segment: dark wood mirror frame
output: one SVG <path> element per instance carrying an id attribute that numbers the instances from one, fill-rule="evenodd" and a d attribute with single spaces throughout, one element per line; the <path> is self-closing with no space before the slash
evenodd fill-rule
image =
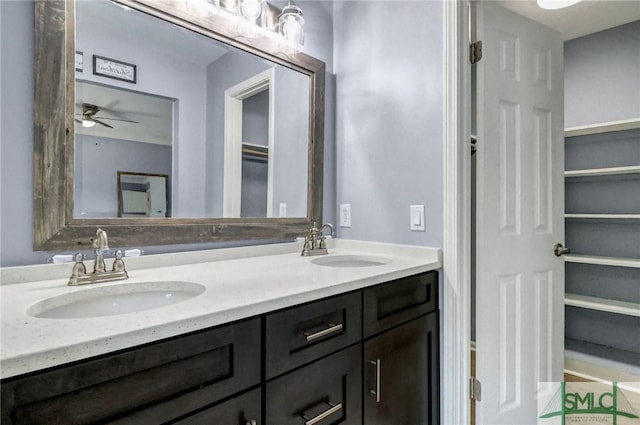
<path id="1" fill-rule="evenodd" d="M 185 9 L 183 0 L 119 0 L 120 3 L 265 58 L 308 75 L 310 79 L 310 115 L 307 196 L 307 218 L 150 218 L 78 219 L 73 217 L 74 128 L 75 72 L 75 16 L 73 0 L 37 0 L 35 10 L 35 88 L 34 135 L 34 250 L 89 249 L 97 227 L 107 230 L 112 246 L 184 244 L 242 240 L 290 239 L 306 233 L 314 222 L 322 223 L 322 201 L 325 63 L 303 53 L 289 54 L 282 51 L 277 41 L 269 37 L 249 39 L 237 33 L 236 25 L 223 16 L 204 18 L 191 16 Z"/>

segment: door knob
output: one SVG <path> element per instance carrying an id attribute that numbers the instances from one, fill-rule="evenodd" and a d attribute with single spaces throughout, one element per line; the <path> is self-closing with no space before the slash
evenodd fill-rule
<path id="1" fill-rule="evenodd" d="M 570 249 L 563 247 L 564 246 L 560 243 L 557 243 L 554 247 L 554 254 L 559 257 L 563 255 L 568 254 L 571 252 Z"/>

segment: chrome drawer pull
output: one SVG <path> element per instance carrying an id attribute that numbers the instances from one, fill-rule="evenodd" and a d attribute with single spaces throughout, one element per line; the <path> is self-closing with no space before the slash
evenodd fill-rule
<path id="1" fill-rule="evenodd" d="M 341 410 L 343 406 L 342 407 L 342 403 L 334 404 L 326 402 L 331 407 L 327 410 L 310 419 L 308 419 L 303 413 L 303 418 L 306 420 L 305 425 L 313 425 L 317 423 L 331 415 Z"/>
<path id="2" fill-rule="evenodd" d="M 374 365 L 376 368 L 376 389 L 374 390 L 370 390 L 369 393 L 376 396 L 376 403 L 380 403 L 381 398 L 379 397 L 381 396 L 380 391 L 381 387 L 380 383 L 381 383 L 380 377 L 381 361 L 380 359 L 376 359 L 375 361 L 370 361 L 370 364 Z"/>
<path id="3" fill-rule="evenodd" d="M 310 342 L 314 340 L 325 336 L 333 333 L 342 331 L 343 327 L 342 323 L 336 325 L 332 324 L 329 324 L 329 327 L 320 331 L 314 333 L 308 332 L 304 333 L 307 342 Z"/>

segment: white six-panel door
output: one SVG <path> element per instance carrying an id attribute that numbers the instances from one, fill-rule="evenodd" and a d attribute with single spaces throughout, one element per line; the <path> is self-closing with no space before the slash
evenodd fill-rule
<path id="1" fill-rule="evenodd" d="M 494 2 L 475 3 L 477 36 L 483 43 L 483 57 L 477 67 L 477 247 L 476 361 L 477 375 L 482 384 L 482 400 L 477 405 L 477 424 L 535 424 L 537 419 L 537 400 L 540 382 L 562 380 L 564 320 L 564 262 L 553 254 L 553 245 L 564 240 L 563 127 L 563 48 L 561 36 L 557 32 L 502 8 Z"/>

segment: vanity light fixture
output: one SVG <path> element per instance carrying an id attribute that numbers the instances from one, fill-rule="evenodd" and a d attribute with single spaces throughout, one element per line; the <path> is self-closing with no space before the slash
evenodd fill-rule
<path id="1" fill-rule="evenodd" d="M 214 16 L 218 13 L 220 9 L 220 5 L 219 0 L 186 0 L 186 6 L 189 11 L 195 15 L 203 17 L 207 17 Z"/>
<path id="2" fill-rule="evenodd" d="M 255 38 L 265 36 L 276 38 L 281 45 L 286 47 L 287 52 L 291 54 L 299 52 L 304 43 L 304 19 L 302 10 L 291 0 L 282 10 L 270 4 L 265 0 L 185 0 L 186 9 L 195 16 L 206 17 L 213 17 L 219 13 L 224 16 L 229 17 L 237 21 L 237 32 L 246 38 Z"/>
<path id="3" fill-rule="evenodd" d="M 279 33 L 284 37 L 289 53 L 295 53 L 299 51 L 304 42 L 304 20 L 302 10 L 291 1 L 283 9 L 278 20 L 278 25 Z"/>
<path id="4" fill-rule="evenodd" d="M 537 3 L 540 8 L 551 10 L 559 9 L 564 8 L 571 6 L 580 2 L 582 0 L 537 0 Z"/>

